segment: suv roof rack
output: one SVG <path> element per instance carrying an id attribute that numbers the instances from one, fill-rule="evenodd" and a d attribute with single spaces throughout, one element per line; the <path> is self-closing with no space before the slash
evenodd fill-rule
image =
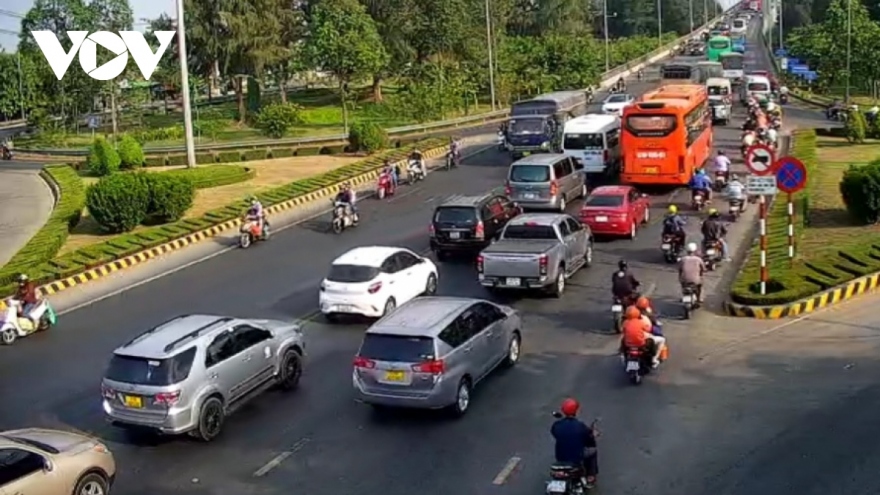
<path id="1" fill-rule="evenodd" d="M 201 326 L 168 344 L 164 347 L 163 351 L 167 353 L 173 350 L 185 342 L 187 342 L 199 337 L 202 333 L 206 333 L 206 331 L 211 330 L 219 324 L 224 324 L 234 320 L 232 317 L 221 317 L 211 322 Z"/>

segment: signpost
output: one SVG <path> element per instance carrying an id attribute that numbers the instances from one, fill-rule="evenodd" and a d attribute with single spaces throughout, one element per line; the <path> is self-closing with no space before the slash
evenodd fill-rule
<path id="1" fill-rule="evenodd" d="M 794 217 L 795 213 L 794 211 L 793 194 L 801 190 L 806 186 L 807 176 L 807 172 L 803 163 L 795 157 L 785 156 L 779 159 L 773 166 L 778 189 L 783 192 L 787 193 L 788 235 L 788 256 L 791 264 L 793 264 L 795 252 Z"/>
<path id="2" fill-rule="evenodd" d="M 759 228 L 760 238 L 760 290 L 762 295 L 766 294 L 766 287 L 768 279 L 767 266 L 766 268 L 767 234 L 766 220 L 767 214 L 767 197 L 774 197 L 778 192 L 777 179 L 775 175 L 748 175 L 746 183 L 746 191 L 749 196 L 759 196 L 760 200 Z"/>
<path id="3" fill-rule="evenodd" d="M 776 177 L 772 175 L 768 176 L 763 176 L 749 175 L 746 179 L 746 194 L 749 196 L 775 196 L 778 192 Z"/>
<path id="4" fill-rule="evenodd" d="M 755 144 L 747 149 L 746 154 L 745 164 L 752 173 L 760 176 L 772 174 L 775 160 L 775 155 L 773 149 L 766 145 L 760 144 Z"/>

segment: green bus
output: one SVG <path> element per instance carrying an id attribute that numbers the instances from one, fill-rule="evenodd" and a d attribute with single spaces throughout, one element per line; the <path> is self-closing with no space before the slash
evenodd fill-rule
<path id="1" fill-rule="evenodd" d="M 733 52 L 732 42 L 729 36 L 716 36 L 709 39 L 707 43 L 707 48 L 706 52 L 708 61 L 716 62 L 720 62 L 722 55 Z"/>

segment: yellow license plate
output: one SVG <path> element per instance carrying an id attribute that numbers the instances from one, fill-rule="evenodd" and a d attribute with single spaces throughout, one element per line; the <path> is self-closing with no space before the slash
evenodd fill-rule
<path id="1" fill-rule="evenodd" d="M 644 170 L 645 173 L 650 174 L 657 174 L 659 171 L 658 167 L 646 167 Z"/>
<path id="2" fill-rule="evenodd" d="M 523 156 L 528 156 L 532 153 L 530 152 L 526 151 L 528 152 L 523 152 Z"/>
<path id="3" fill-rule="evenodd" d="M 143 398 L 138 396 L 129 396 L 127 395 L 123 397 L 123 402 L 126 407 L 135 408 L 143 408 Z"/>
<path id="4" fill-rule="evenodd" d="M 385 377 L 387 381 L 402 382 L 405 380 L 405 371 L 387 371 Z"/>

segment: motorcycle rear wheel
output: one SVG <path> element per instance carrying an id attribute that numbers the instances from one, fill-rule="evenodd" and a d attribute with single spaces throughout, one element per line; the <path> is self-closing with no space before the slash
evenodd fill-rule
<path id="1" fill-rule="evenodd" d="M 247 249 L 251 244 L 251 237 L 249 233 L 242 233 L 239 240 L 239 244 L 242 249 Z"/>
<path id="2" fill-rule="evenodd" d="M 628 374 L 629 381 L 634 385 L 640 385 L 642 381 L 642 376 L 639 371 L 629 371 Z"/>
<path id="3" fill-rule="evenodd" d="M 386 192 L 384 187 L 380 187 L 377 191 L 377 198 L 381 200 L 385 198 Z"/>
<path id="4" fill-rule="evenodd" d="M 342 219 L 334 219 L 331 226 L 334 233 L 339 234 L 341 234 L 344 229 L 343 223 Z"/>

